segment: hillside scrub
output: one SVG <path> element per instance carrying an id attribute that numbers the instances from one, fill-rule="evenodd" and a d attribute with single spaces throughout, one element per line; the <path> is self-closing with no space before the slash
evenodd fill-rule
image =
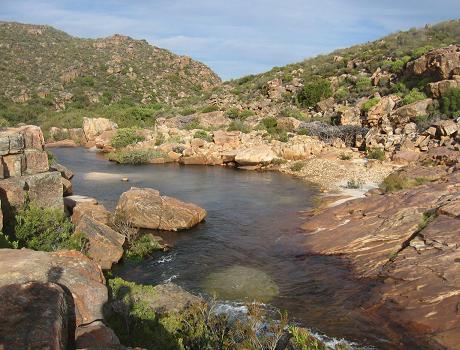
<path id="1" fill-rule="evenodd" d="M 148 163 L 152 159 L 165 157 L 165 155 L 161 152 L 149 149 L 140 149 L 138 150 L 121 150 L 108 153 L 107 158 L 112 161 L 122 164 L 131 164 L 135 165 L 144 164 Z"/>
<path id="2" fill-rule="evenodd" d="M 448 115 L 456 115 L 460 114 L 460 88 L 450 88 L 444 95 L 441 100 L 441 108 L 442 112 Z"/>
<path id="3" fill-rule="evenodd" d="M 297 95 L 297 101 L 301 106 L 306 107 L 312 107 L 322 100 L 331 97 L 333 93 L 331 85 L 329 81 L 325 79 L 320 78 L 316 78 L 311 81 L 307 82 Z"/>

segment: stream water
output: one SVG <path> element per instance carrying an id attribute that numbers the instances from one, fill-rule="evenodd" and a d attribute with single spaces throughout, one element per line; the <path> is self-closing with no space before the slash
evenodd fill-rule
<path id="1" fill-rule="evenodd" d="M 288 311 L 289 317 L 314 331 L 336 339 L 345 339 L 355 344 L 354 348 L 367 348 L 390 349 L 394 348 L 378 326 L 361 314 L 360 307 L 369 297 L 372 284 L 359 282 L 352 278 L 346 266 L 338 258 L 308 255 L 298 242 L 303 238 L 299 226 L 307 220 L 302 213 L 312 207 L 317 190 L 303 181 L 276 172 L 253 172 L 220 167 L 165 165 L 144 165 L 140 166 L 120 165 L 106 161 L 102 155 L 79 148 L 62 148 L 52 150 L 60 162 L 75 172 L 73 183 L 74 193 L 95 197 L 109 209 L 114 209 L 120 194 L 132 186 L 156 188 L 163 194 L 198 204 L 207 210 L 208 216 L 205 222 L 188 231 L 162 233 L 162 237 L 174 247 L 169 252 L 159 253 L 147 260 L 137 264 L 126 264 L 116 267 L 116 273 L 128 280 L 146 284 L 153 284 L 171 281 L 194 293 L 207 293 L 210 284 L 225 289 L 227 284 L 243 286 L 243 291 L 223 295 L 229 305 L 249 299 L 260 290 L 270 305 Z M 127 176 L 130 182 L 121 182 L 121 176 Z"/>

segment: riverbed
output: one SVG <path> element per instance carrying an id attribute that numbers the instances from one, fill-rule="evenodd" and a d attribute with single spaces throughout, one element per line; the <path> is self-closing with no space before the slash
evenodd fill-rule
<path id="1" fill-rule="evenodd" d="M 101 154 L 80 148 L 60 148 L 52 150 L 59 162 L 74 171 L 73 185 L 74 193 L 94 197 L 112 211 L 115 207 L 120 194 L 132 187 L 152 187 L 166 195 L 197 204 L 206 209 L 209 214 L 205 221 L 189 231 L 158 233 L 173 247 L 169 252 L 155 254 L 152 258 L 136 264 L 122 264 L 115 268 L 115 272 L 125 279 L 139 283 L 150 284 L 174 282 L 192 293 L 210 295 L 209 285 L 213 278 L 229 279 L 228 283 L 238 283 L 232 280 L 242 274 L 249 275 L 243 282 L 254 281 L 256 285 L 238 292 L 223 294 L 220 301 L 230 306 L 237 306 L 252 299 L 259 289 L 265 294 L 264 302 L 271 306 L 287 311 L 291 319 L 320 334 L 327 334 L 329 338 L 344 339 L 355 344 L 354 348 L 394 349 L 380 327 L 361 313 L 361 307 L 369 298 L 374 283 L 358 281 L 352 277 L 347 266 L 339 258 L 309 255 L 299 243 L 303 234 L 299 226 L 308 219 L 305 213 L 312 208 L 319 193 L 314 185 L 278 172 L 255 172 L 215 166 L 181 166 L 176 164 L 156 165 L 120 165 L 107 161 Z M 130 178 L 128 182 L 121 181 L 122 177 Z"/>

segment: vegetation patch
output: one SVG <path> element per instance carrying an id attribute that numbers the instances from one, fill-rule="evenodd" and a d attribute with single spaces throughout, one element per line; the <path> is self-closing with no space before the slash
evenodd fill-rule
<path id="1" fill-rule="evenodd" d="M 441 100 L 441 108 L 442 112 L 448 115 L 458 115 L 460 112 L 460 88 L 450 88 L 444 95 Z"/>
<path id="2" fill-rule="evenodd" d="M 380 187 L 385 193 L 398 191 L 400 190 L 412 188 L 429 182 L 429 180 L 425 178 L 421 177 L 413 178 L 409 178 L 406 176 L 396 173 L 388 175 L 381 184 Z"/>
<path id="3" fill-rule="evenodd" d="M 118 150 L 107 154 L 107 158 L 111 161 L 114 161 L 121 164 L 144 164 L 148 163 L 153 159 L 166 157 L 165 154 L 159 151 L 148 149 L 141 149 L 137 150 Z"/>
<path id="4" fill-rule="evenodd" d="M 144 234 L 146 235 L 141 235 L 135 239 L 129 244 L 129 248 L 125 251 L 124 258 L 130 260 L 139 261 L 143 260 L 152 254 L 153 252 L 163 250 L 163 246 L 155 238 L 148 234 Z"/>
<path id="5" fill-rule="evenodd" d="M 227 131 L 239 131 L 243 133 L 248 133 L 251 131 L 249 127 L 243 122 L 239 120 L 233 120 L 229 125 L 227 129 Z"/>
<path id="6" fill-rule="evenodd" d="M 426 99 L 428 97 L 424 94 L 426 93 L 421 92 L 417 89 L 413 88 L 403 99 L 403 104 L 405 105 L 409 104 Z"/>
<path id="7" fill-rule="evenodd" d="M 305 164 L 301 162 L 297 162 L 295 163 L 290 166 L 290 170 L 295 172 L 299 172 L 300 171 L 304 168 Z"/>
<path id="8" fill-rule="evenodd" d="M 207 132 L 203 130 L 199 130 L 194 133 L 194 138 L 198 138 L 204 140 L 208 142 L 212 142 L 213 138 L 212 135 Z"/>
<path id="9" fill-rule="evenodd" d="M 316 78 L 308 82 L 307 82 L 297 95 L 297 101 L 301 106 L 308 107 L 312 107 L 322 100 L 331 97 L 333 93 L 330 81 L 326 79 Z"/>
<path id="10" fill-rule="evenodd" d="M 142 135 L 138 135 L 138 130 L 134 128 L 121 128 L 123 129 L 118 129 L 115 135 L 112 139 L 111 141 L 111 145 L 116 148 L 122 148 L 145 140 L 145 139 Z"/>
<path id="11" fill-rule="evenodd" d="M 373 159 L 382 161 L 385 160 L 385 153 L 383 149 L 379 148 L 373 148 L 367 151 L 367 158 L 369 159 Z"/>

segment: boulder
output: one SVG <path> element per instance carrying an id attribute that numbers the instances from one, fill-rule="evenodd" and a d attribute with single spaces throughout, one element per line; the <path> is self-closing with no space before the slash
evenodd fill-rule
<path id="1" fill-rule="evenodd" d="M 257 145 L 259 146 L 254 146 L 247 148 L 238 150 L 235 156 L 235 160 L 238 164 L 243 166 L 248 165 L 270 164 L 277 156 L 270 146 L 266 145 Z"/>
<path id="2" fill-rule="evenodd" d="M 425 76 L 431 77 L 439 81 L 449 79 L 454 75 L 460 75 L 460 45 L 452 45 L 447 47 L 436 49 L 431 51 L 417 59 L 408 63 L 406 67 L 406 73 L 410 75 Z"/>
<path id="3" fill-rule="evenodd" d="M 74 224 L 77 225 L 83 216 L 88 216 L 93 219 L 97 221 L 106 225 L 110 226 L 112 219 L 112 215 L 103 205 L 96 202 L 86 201 L 76 203 L 69 211 L 72 213 L 71 219 Z"/>
<path id="4" fill-rule="evenodd" d="M 380 99 L 379 102 L 368 111 L 366 121 L 369 126 L 377 126 L 382 118 L 388 117 L 391 113 L 396 103 L 395 101 L 400 98 L 399 97 L 391 95 L 390 96 L 386 96 Z"/>
<path id="5" fill-rule="evenodd" d="M 89 246 L 87 251 L 87 255 L 101 266 L 101 268 L 106 270 L 111 269 L 113 263 L 117 263 L 121 258 L 123 254 L 123 245 L 125 241 L 125 236 L 115 231 L 103 223 L 96 221 L 91 216 L 83 215 L 78 222 L 77 226 L 75 228 L 75 233 L 83 233 L 89 241 Z"/>
<path id="6" fill-rule="evenodd" d="M 338 123 L 341 125 L 355 125 L 360 126 L 361 124 L 361 119 L 360 115 L 361 111 L 358 107 L 342 106 L 341 107 L 337 109 L 338 119 Z"/>
<path id="7" fill-rule="evenodd" d="M 50 170 L 60 172 L 62 177 L 68 180 L 70 180 L 72 179 L 74 175 L 72 171 L 66 167 L 58 163 L 55 163 L 55 162 L 50 166 Z"/>
<path id="8" fill-rule="evenodd" d="M 84 145 L 88 141 L 87 139 L 84 131 L 83 128 L 73 128 L 68 130 L 69 135 L 69 139 L 73 141 L 78 145 Z"/>
<path id="9" fill-rule="evenodd" d="M 457 132 L 459 127 L 457 123 L 456 123 L 452 120 L 442 120 L 433 124 L 433 126 L 435 126 L 437 130 L 436 134 L 440 136 L 450 136 L 456 133 Z"/>
<path id="10" fill-rule="evenodd" d="M 457 80 L 443 80 L 438 82 L 430 83 L 428 85 L 428 90 L 434 99 L 435 98 L 440 98 L 444 96 L 446 92 L 453 88 L 459 88 L 460 86 L 460 79 L 455 79 Z"/>
<path id="11" fill-rule="evenodd" d="M 291 117 L 282 117 L 277 119 L 277 126 L 282 129 L 284 130 L 291 131 L 291 132 L 296 130 L 301 126 L 302 122 L 299 120 L 295 118 Z"/>
<path id="12" fill-rule="evenodd" d="M 274 149 L 278 157 L 288 160 L 301 160 L 311 158 L 311 156 L 319 154 L 324 147 L 324 143 L 316 138 L 305 136 L 295 136 L 286 143 L 281 143 L 276 147 Z"/>
<path id="13" fill-rule="evenodd" d="M 24 154 L 10 154 L 2 157 L 3 171 L 3 177 L 5 178 L 14 177 L 18 177 L 22 176 L 25 172 L 26 167 L 25 158 Z"/>
<path id="14" fill-rule="evenodd" d="M 0 340 L 0 348 L 5 349 L 38 349 L 65 350 L 71 347 L 73 343 L 73 304 L 69 303 L 65 291 L 58 284 L 47 282 L 27 282 L 29 283 L 3 285 L 0 289 Z"/>
<path id="15" fill-rule="evenodd" d="M 118 128 L 117 124 L 108 119 L 104 118 L 86 118 L 86 116 L 83 120 L 83 130 L 87 141 L 95 141 L 97 136 L 101 135 L 104 131 L 108 131 L 113 130 Z"/>
<path id="16" fill-rule="evenodd" d="M 316 108 L 319 112 L 327 112 L 332 110 L 334 106 L 335 101 L 333 97 L 332 97 L 325 99 L 317 103 Z"/>
<path id="17" fill-rule="evenodd" d="M 125 192 L 121 195 L 116 208 L 116 216 L 130 223 L 135 227 L 173 231 L 190 228 L 196 225 L 203 220 L 207 215 L 206 210 L 190 203 L 186 203 L 170 197 L 160 195 L 159 191 L 149 188 L 140 188 L 132 187 L 129 191 Z"/>
<path id="18" fill-rule="evenodd" d="M 419 158 L 420 157 L 420 153 L 419 152 L 411 151 L 398 151 L 392 156 L 392 160 L 397 164 L 406 165 L 411 163 L 415 163 Z"/>
<path id="19" fill-rule="evenodd" d="M 238 131 L 228 131 L 218 130 L 213 133 L 213 137 L 215 145 L 220 145 L 230 147 L 232 148 L 237 147 L 241 144 L 240 138 L 242 134 Z"/>
<path id="20" fill-rule="evenodd" d="M 228 117 L 226 117 L 223 111 L 213 111 L 215 112 L 204 113 L 200 113 L 195 115 L 200 125 L 204 128 L 221 128 L 219 129 L 225 128 L 229 125 L 231 121 Z"/>
<path id="21" fill-rule="evenodd" d="M 76 349 L 96 349 L 105 350 L 126 349 L 120 345 L 120 341 L 112 329 L 109 328 L 100 321 L 97 321 L 87 325 L 83 325 L 77 328 L 75 334 L 75 341 Z"/>
<path id="22" fill-rule="evenodd" d="M 49 170 L 49 165 L 48 156 L 46 152 L 35 150 L 37 149 L 30 149 L 24 151 L 25 168 L 23 173 L 28 175 L 46 172 Z"/>
<path id="23" fill-rule="evenodd" d="M 69 196 L 73 194 L 73 191 L 72 182 L 64 178 L 61 178 L 61 180 L 63 187 L 63 196 Z"/>
<path id="24" fill-rule="evenodd" d="M 103 319 L 102 307 L 107 302 L 108 296 L 104 277 L 98 265 L 83 254 L 75 251 L 61 251 L 50 253 L 25 249 L 18 250 L 12 249 L 0 249 L 0 287 L 12 284 L 20 284 L 30 282 L 50 282 L 58 284 L 70 292 L 75 306 L 75 322 L 77 326 Z"/>
<path id="25" fill-rule="evenodd" d="M 41 128 L 37 126 L 33 125 L 26 125 L 18 128 L 18 132 L 23 135 L 24 141 L 24 149 L 34 149 L 38 151 L 43 151 L 44 147 L 44 137 Z"/>
<path id="26" fill-rule="evenodd" d="M 409 122 L 409 121 L 413 121 L 416 117 L 422 116 L 426 116 L 428 113 L 428 107 L 433 103 L 432 99 L 423 99 L 425 100 L 418 101 L 401 107 L 395 110 L 391 115 L 390 120 L 395 127 L 403 125 Z"/>

